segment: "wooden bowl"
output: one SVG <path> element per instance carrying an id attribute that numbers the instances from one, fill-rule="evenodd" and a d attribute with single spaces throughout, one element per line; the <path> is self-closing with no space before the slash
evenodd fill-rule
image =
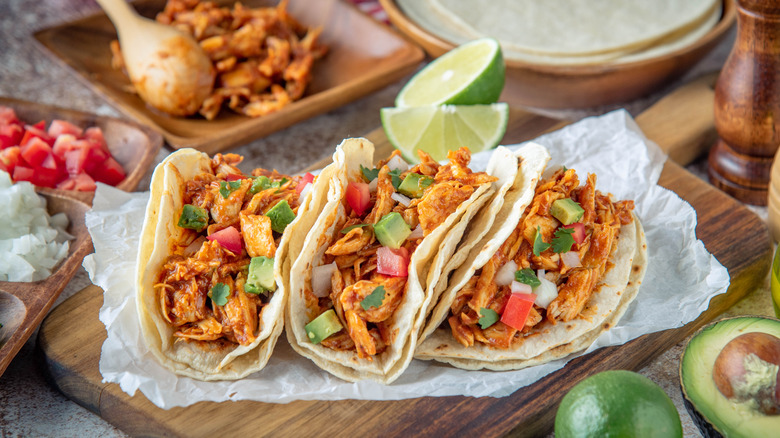
<path id="1" fill-rule="evenodd" d="M 79 200 L 56 193 L 41 194 L 47 201 L 47 210 L 51 216 L 62 211 L 69 219 L 68 232 L 76 238 L 70 241 L 68 255 L 56 268 L 48 278 L 35 282 L 0 282 L 0 322 L 3 326 L 0 330 L 0 376 L 4 372 L 8 365 L 34 331 L 81 264 L 84 257 L 92 251 L 92 242 L 85 224 L 85 215 L 90 206 Z"/>
<path id="2" fill-rule="evenodd" d="M 541 65 L 512 60 L 506 60 L 506 83 L 500 100 L 517 105 L 550 109 L 585 108 L 627 102 L 646 95 L 660 89 L 689 70 L 718 44 L 735 23 L 736 11 L 734 0 L 724 0 L 722 18 L 707 34 L 692 44 L 665 55 L 640 61 L 618 64 L 601 64 L 574 66 Z M 419 26 L 405 15 L 394 0 L 380 0 L 391 22 L 411 39 L 419 44 L 431 57 L 438 57 L 456 46 L 438 37 Z"/>
<path id="3" fill-rule="evenodd" d="M 0 106 L 7 106 L 13 108 L 20 119 L 27 123 L 34 123 L 44 119 L 48 124 L 54 119 L 60 119 L 71 122 L 83 128 L 94 126 L 100 127 L 103 132 L 107 145 L 112 155 L 125 170 L 126 178 L 115 186 L 124 191 L 131 192 L 135 190 L 154 160 L 163 143 L 162 136 L 153 130 L 134 122 L 38 103 L 9 98 L 0 97 Z M 76 198 L 90 205 L 95 192 L 83 192 L 37 187 L 38 192 Z"/>

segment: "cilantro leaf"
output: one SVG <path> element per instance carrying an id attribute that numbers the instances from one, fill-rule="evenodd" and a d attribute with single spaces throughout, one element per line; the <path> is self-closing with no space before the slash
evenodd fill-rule
<path id="1" fill-rule="evenodd" d="M 525 269 L 515 271 L 515 280 L 521 283 L 527 284 L 533 288 L 538 287 L 541 283 L 537 276 L 532 269 L 528 268 L 523 268 Z"/>
<path id="2" fill-rule="evenodd" d="M 400 176 L 402 172 L 399 168 L 394 170 L 390 170 L 389 173 L 390 177 L 391 175 L 391 182 L 395 190 L 397 191 L 402 182 L 402 180 Z"/>
<path id="3" fill-rule="evenodd" d="M 369 224 L 354 224 L 349 226 L 348 226 L 341 230 L 340 233 L 345 234 L 346 234 L 353 229 L 363 227 L 368 227 L 371 225 Z"/>
<path id="4" fill-rule="evenodd" d="M 552 241 L 552 247 L 554 252 L 559 253 L 564 253 L 570 251 L 575 241 L 572 235 L 574 232 L 574 228 L 569 228 L 561 227 L 554 233 L 555 237 Z"/>
<path id="5" fill-rule="evenodd" d="M 274 181 L 266 176 L 258 176 L 253 179 L 252 185 L 249 191 L 250 193 L 255 194 L 267 189 L 272 188 L 277 188 L 284 184 L 288 179 L 284 178 L 280 181 Z"/>
<path id="6" fill-rule="evenodd" d="M 385 291 L 384 287 L 380 285 L 373 290 L 372 293 L 367 296 L 361 301 L 360 305 L 364 310 L 368 310 L 373 307 L 373 308 L 377 308 L 381 306 L 385 296 Z"/>
<path id="7" fill-rule="evenodd" d="M 241 180 L 237 180 L 235 181 L 231 181 L 229 182 L 225 181 L 221 181 L 219 185 L 220 187 L 219 191 L 223 198 L 226 199 L 230 196 L 230 194 L 239 188 L 241 184 Z"/>
<path id="8" fill-rule="evenodd" d="M 363 176 L 366 181 L 366 182 L 370 182 L 378 177 L 379 169 L 377 168 L 370 169 L 361 165 L 360 164 L 360 168 Z"/>
<path id="9" fill-rule="evenodd" d="M 220 306 L 224 306 L 227 302 L 227 298 L 230 292 L 230 287 L 222 283 L 216 283 L 211 289 L 209 295 L 214 304 Z"/>
<path id="10" fill-rule="evenodd" d="M 542 252 L 548 249 L 551 245 L 543 241 L 542 236 L 541 230 L 540 226 L 537 226 L 537 231 L 534 239 L 533 248 L 533 254 L 538 257 Z"/>
<path id="11" fill-rule="evenodd" d="M 564 173 L 565 172 L 569 169 L 564 165 L 562 165 L 562 169 Z"/>
<path id="12" fill-rule="evenodd" d="M 499 319 L 498 313 L 491 309 L 482 307 L 480 310 L 480 317 L 478 321 L 482 329 L 486 329 L 496 323 Z"/>

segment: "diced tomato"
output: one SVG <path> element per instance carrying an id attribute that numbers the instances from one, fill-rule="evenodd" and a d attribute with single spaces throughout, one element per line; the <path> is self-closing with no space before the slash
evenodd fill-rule
<path id="1" fill-rule="evenodd" d="M 120 164 L 112 157 L 108 157 L 101 163 L 96 165 L 94 169 L 88 172 L 93 176 L 95 180 L 110 185 L 115 186 L 122 181 L 126 177 L 126 173 Z"/>
<path id="2" fill-rule="evenodd" d="M 40 166 L 41 168 L 53 170 L 58 170 L 58 172 L 60 168 L 60 164 L 52 153 L 49 153 L 46 157 L 42 162 Z"/>
<path id="3" fill-rule="evenodd" d="M 15 124 L 6 124 L 4 125 L 0 124 L 0 149 L 4 149 L 12 146 L 19 145 L 23 135 L 24 130 L 21 125 Z"/>
<path id="4" fill-rule="evenodd" d="M 64 154 L 65 167 L 69 175 L 76 175 L 80 173 L 84 173 L 85 171 L 84 167 L 90 151 L 85 147 L 78 148 L 68 151 Z"/>
<path id="5" fill-rule="evenodd" d="M 21 124 L 21 123 L 16 114 L 13 108 L 5 106 L 0 106 L 0 125 L 17 124 Z"/>
<path id="6" fill-rule="evenodd" d="M 408 276 L 409 251 L 403 247 L 396 249 L 382 246 L 377 249 L 377 272 L 384 275 L 399 277 L 404 277 Z"/>
<path id="7" fill-rule="evenodd" d="M 42 120 L 32 125 L 31 126 L 39 130 L 45 131 L 46 129 L 45 124 L 46 126 L 46 124 L 45 120 Z"/>
<path id="8" fill-rule="evenodd" d="M 51 168 L 37 167 L 33 169 L 34 173 L 31 182 L 37 186 L 55 188 L 60 180 L 60 171 L 56 168 Z"/>
<path id="9" fill-rule="evenodd" d="M 108 152 L 107 144 L 105 140 L 104 135 L 100 127 L 94 126 L 95 127 L 90 127 L 85 130 L 83 135 L 85 139 L 86 139 L 97 144 L 102 148 Z"/>
<path id="10" fill-rule="evenodd" d="M 48 143 L 37 137 L 34 137 L 21 146 L 21 156 L 30 166 L 35 167 L 40 166 L 43 161 L 52 153 L 52 150 Z"/>
<path id="11" fill-rule="evenodd" d="M 226 173 L 225 178 L 227 181 L 234 181 L 244 179 L 244 176 L 240 174 L 227 174 Z"/>
<path id="12" fill-rule="evenodd" d="M 518 330 L 522 330 L 536 298 L 536 294 L 529 294 L 513 293 L 510 297 L 505 307 L 500 321 L 509 326 Z"/>
<path id="13" fill-rule="evenodd" d="M 348 203 L 357 216 L 362 216 L 369 206 L 370 202 L 370 191 L 367 183 L 359 182 L 350 182 L 347 187 L 345 196 Z"/>
<path id="14" fill-rule="evenodd" d="M 579 222 L 563 226 L 566 228 L 570 228 L 574 229 L 572 236 L 575 241 L 578 245 L 584 241 L 586 237 L 584 223 Z"/>
<path id="15" fill-rule="evenodd" d="M 314 181 L 315 176 L 311 173 L 307 172 L 301 179 L 296 187 L 296 191 L 300 196 L 300 194 L 306 186 Z"/>
<path id="16" fill-rule="evenodd" d="M 67 179 L 59 183 L 57 186 L 58 189 L 66 190 L 85 191 L 93 191 L 96 189 L 96 185 L 94 181 L 90 176 L 85 173 L 81 173 L 75 176 L 71 176 Z"/>
<path id="17" fill-rule="evenodd" d="M 0 167 L 11 175 L 13 175 L 15 166 L 20 162 L 20 158 L 21 152 L 19 146 L 14 146 L 1 150 L 0 151 Z"/>
<path id="18" fill-rule="evenodd" d="M 15 167 L 13 172 L 12 179 L 17 182 L 20 181 L 27 181 L 32 182 L 34 174 L 34 170 L 32 168 L 22 165 L 17 164 Z"/>
<path id="19" fill-rule="evenodd" d="M 25 125 L 25 131 L 19 145 L 23 146 L 33 138 L 39 138 L 51 146 L 54 144 L 54 138 L 48 135 L 46 131 L 41 128 L 38 128 L 37 125 Z"/>
<path id="20" fill-rule="evenodd" d="M 64 134 L 57 137 L 52 147 L 53 152 L 55 156 L 62 160 L 65 160 L 65 153 L 69 151 L 73 150 L 77 148 L 77 141 L 79 141 L 75 136 L 68 134 Z"/>
<path id="21" fill-rule="evenodd" d="M 242 250 L 242 243 L 239 231 L 234 226 L 230 226 L 207 236 L 207 240 L 216 240 L 222 247 L 235 254 L 241 254 Z"/>
<path id="22" fill-rule="evenodd" d="M 83 134 L 83 129 L 69 122 L 63 120 L 53 119 L 49 127 L 47 132 L 50 137 L 55 138 L 59 136 L 59 135 L 68 134 L 72 135 L 76 137 L 81 137 Z"/>

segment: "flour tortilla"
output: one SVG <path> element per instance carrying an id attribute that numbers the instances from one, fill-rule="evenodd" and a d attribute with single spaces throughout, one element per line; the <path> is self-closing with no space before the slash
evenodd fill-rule
<path id="1" fill-rule="evenodd" d="M 586 348 L 602 333 L 614 325 L 634 298 L 644 275 L 647 263 L 646 244 L 641 224 L 635 215 L 631 225 L 621 227 L 606 270 L 582 312 L 582 316 L 570 321 L 553 324 L 545 320 L 524 337 L 523 341 L 507 349 L 496 349 L 477 342 L 471 347 L 464 347 L 452 337 L 449 327 L 441 327 L 450 312 L 450 307 L 458 292 L 476 272 L 488 261 L 515 228 L 525 209 L 530 203 L 536 185 L 550 156 L 536 159 L 544 164 L 526 168 L 527 175 L 521 167 L 519 182 L 535 182 L 526 190 L 532 194 L 526 197 L 506 196 L 506 201 L 497 213 L 486 208 L 474 222 L 485 221 L 490 222 L 490 231 L 483 237 L 467 235 L 462 244 L 473 248 L 468 257 L 454 272 L 424 328 L 414 357 L 421 359 L 432 359 L 468 369 L 486 368 L 499 370 L 523 368 L 556 359 Z M 471 239 L 480 239 L 476 244 Z"/>
<path id="2" fill-rule="evenodd" d="M 570 65 L 619 64 L 639 61 L 668 54 L 694 43 L 715 27 L 722 14 L 722 1 L 709 1 L 709 9 L 704 1 L 697 5 L 685 2 L 678 11 L 673 0 L 668 2 L 669 8 L 657 12 L 667 14 L 673 10 L 683 14 L 690 11 L 689 20 L 678 20 L 682 24 L 675 29 L 670 21 L 664 24 L 669 31 L 659 33 L 653 38 L 639 39 L 638 34 L 632 34 L 630 38 L 620 39 L 617 33 L 611 32 L 607 36 L 618 43 L 609 50 L 597 52 L 584 50 L 567 53 L 555 53 L 548 50 L 526 50 L 515 43 L 511 34 L 501 33 L 501 27 L 490 27 L 485 32 L 479 31 L 457 16 L 455 11 L 447 9 L 448 1 L 398 0 L 399 6 L 409 18 L 425 30 L 456 46 L 481 37 L 492 37 L 499 40 L 505 60 L 542 65 Z M 611 26 L 604 26 L 598 23 L 603 16 L 568 14 L 566 20 L 576 20 L 580 25 L 573 27 L 566 26 L 556 17 L 534 21 L 544 14 L 551 14 L 554 8 L 561 8 L 565 0 L 558 0 L 553 3 L 537 2 L 530 8 L 520 8 L 521 12 L 503 13 L 496 17 L 488 18 L 496 10 L 506 10 L 497 3 L 487 2 L 479 6 L 481 12 L 485 6 L 491 9 L 480 14 L 470 14 L 473 20 L 505 21 L 504 27 L 530 33 L 544 21 L 566 28 L 566 32 L 585 32 L 586 36 L 573 38 L 572 43 L 583 44 L 594 41 L 603 33 L 598 29 L 611 29 Z M 555 34 L 546 29 L 531 35 L 535 38 L 552 38 Z M 624 15 L 637 8 L 637 2 L 625 3 Z M 573 11 L 578 7 L 591 8 L 593 2 L 576 2 Z M 517 24 L 517 17 L 524 21 L 535 22 L 530 27 Z M 638 4 L 639 9 L 654 6 L 654 2 L 643 2 Z M 508 2 L 508 11 L 520 7 L 521 3 Z M 643 21 L 652 20 L 653 14 L 640 16 Z M 597 8 L 606 8 L 607 2 L 596 2 Z M 555 37 L 557 43 L 565 43 L 563 35 Z M 470 2 L 462 0 L 461 9 Z M 699 16 L 693 11 L 703 11 Z"/>
<path id="3" fill-rule="evenodd" d="M 167 322 L 160 311 L 158 295 L 154 287 L 163 264 L 176 248 L 176 242 L 181 241 L 185 231 L 176 225 L 183 206 L 184 183 L 202 172 L 211 173 L 210 160 L 207 154 L 191 149 L 182 149 L 169 156 L 155 168 L 150 187 L 151 191 L 141 235 L 137 267 L 138 288 L 136 297 L 142 334 L 149 350 L 161 364 L 176 374 L 203 380 L 229 380 L 241 378 L 264 367 L 283 328 L 283 312 L 287 295 L 284 279 L 289 276 L 289 265 L 285 265 L 288 252 L 292 252 L 301 247 L 304 233 L 295 230 L 307 229 L 312 225 L 322 203 L 329 176 L 322 175 L 314 185 L 309 195 L 301 202 L 296 219 L 287 227 L 276 252 L 274 270 L 277 288 L 267 305 L 263 307 L 260 317 L 260 330 L 255 341 L 247 346 L 233 345 L 221 346 L 217 342 L 177 340 L 173 335 L 175 331 Z"/>
<path id="4" fill-rule="evenodd" d="M 335 351 L 318 344 L 311 344 L 304 329 L 311 317 L 305 305 L 304 289 L 310 287 L 312 267 L 321 265 L 325 252 L 335 233 L 339 232 L 346 218 L 346 211 L 343 201 L 344 194 L 349 181 L 361 180 L 360 166 L 371 168 L 374 162 L 374 146 L 366 138 L 345 139 L 337 148 L 333 156 L 336 171 L 327 195 L 327 202 L 307 236 L 299 256 L 295 261 L 289 275 L 290 293 L 285 322 L 288 341 L 298 353 L 310 359 L 321 368 L 346 381 L 373 380 L 387 385 L 400 376 L 412 359 L 419 330 L 432 302 L 430 295 L 434 285 L 427 282 L 439 276 L 433 260 L 438 255 L 437 264 L 442 265 L 455 250 L 456 245 L 448 241 L 455 236 L 449 232 L 463 220 L 473 217 L 494 191 L 492 184 L 486 184 L 480 187 L 447 218 L 445 222 L 424 238 L 411 256 L 406 291 L 390 322 L 394 337 L 385 351 L 369 360 L 358 357 L 356 351 Z"/>

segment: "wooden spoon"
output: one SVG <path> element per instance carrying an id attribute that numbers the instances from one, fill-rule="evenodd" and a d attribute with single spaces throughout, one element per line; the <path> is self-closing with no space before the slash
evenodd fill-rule
<path id="1" fill-rule="evenodd" d="M 118 37 L 126 68 L 131 81 L 140 97 L 150 106 L 172 115 L 183 116 L 194 114 L 212 91 L 215 75 L 214 67 L 206 54 L 193 38 L 177 29 L 140 16 L 123 0 L 97 0 L 117 29 Z"/>

